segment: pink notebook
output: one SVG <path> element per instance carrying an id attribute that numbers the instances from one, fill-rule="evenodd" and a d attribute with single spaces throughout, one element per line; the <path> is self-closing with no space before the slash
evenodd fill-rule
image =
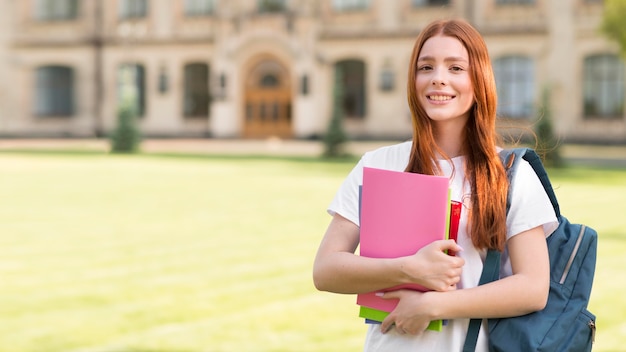
<path id="1" fill-rule="evenodd" d="M 363 171 L 363 185 L 361 191 L 360 230 L 360 255 L 375 258 L 391 258 L 415 254 L 419 249 L 433 241 L 447 238 L 450 215 L 449 180 L 447 177 L 385 170 L 365 167 Z M 358 305 L 380 311 L 391 312 L 397 304 L 397 300 L 386 300 L 378 297 L 372 292 L 356 296 Z M 395 286 L 386 290 L 407 288 L 424 291 L 427 289 L 418 285 Z"/>

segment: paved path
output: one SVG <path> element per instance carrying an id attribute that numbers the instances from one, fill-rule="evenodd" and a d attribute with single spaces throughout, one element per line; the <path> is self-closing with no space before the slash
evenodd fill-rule
<path id="1" fill-rule="evenodd" d="M 270 139 L 262 140 L 212 139 L 147 139 L 142 142 L 141 147 L 142 151 L 150 153 L 170 152 L 175 153 L 194 153 L 240 155 L 271 155 L 294 156 L 319 156 L 323 151 L 323 144 L 319 141 Z M 617 146 L 573 145 L 568 144 L 562 147 L 562 155 L 571 162 L 593 165 L 610 165 L 620 167 L 626 167 L 626 145 Z M 88 150 L 101 151 L 105 152 L 109 150 L 109 141 L 105 139 L 0 139 L 0 150 L 46 149 L 51 150 L 57 149 Z M 346 150 L 353 155 L 360 155 L 369 150 L 399 142 L 397 141 L 360 141 L 347 143 Z"/>
<path id="2" fill-rule="evenodd" d="M 261 140 L 213 139 L 149 139 L 142 141 L 141 150 L 150 153 L 170 152 L 177 153 L 195 153 L 239 155 L 275 155 L 298 156 L 317 156 L 323 153 L 323 143 L 318 141 L 270 139 Z M 40 150 L 44 149 L 51 150 L 77 150 L 108 151 L 110 146 L 109 141 L 105 139 L 0 139 L 0 150 Z M 382 141 L 376 142 L 362 142 L 348 143 L 347 151 L 353 154 L 358 155 L 375 148 L 398 142 Z"/>

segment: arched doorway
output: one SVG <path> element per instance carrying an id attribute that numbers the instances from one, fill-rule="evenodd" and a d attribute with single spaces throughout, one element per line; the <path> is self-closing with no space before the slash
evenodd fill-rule
<path id="1" fill-rule="evenodd" d="M 275 60 L 266 58 L 253 65 L 246 79 L 245 86 L 245 103 L 244 112 L 245 118 L 243 136 L 250 138 L 258 138 L 275 137 L 288 138 L 292 136 L 292 106 L 291 101 L 292 97 L 289 74 L 285 67 Z"/>

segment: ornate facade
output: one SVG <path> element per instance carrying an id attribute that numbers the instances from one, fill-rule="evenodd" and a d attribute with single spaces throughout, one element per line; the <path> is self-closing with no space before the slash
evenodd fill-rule
<path id="1" fill-rule="evenodd" d="M 415 37 L 427 22 L 439 18 L 463 17 L 475 25 L 487 41 L 496 74 L 499 96 L 499 117 L 506 126 L 531 127 L 549 108 L 557 134 L 566 141 L 626 143 L 626 87 L 625 60 L 619 57 L 618 46 L 598 33 L 603 11 L 602 1 L 590 0 L 164 0 L 17 0 L 0 2 L 0 136 L 100 137 L 115 125 L 117 108 L 124 96 L 138 106 L 140 127 L 146 136 L 238 138 L 314 138 L 324 133 L 332 112 L 334 72 L 342 67 L 344 127 L 351 136 L 366 138 L 409 138 L 412 129 L 406 99 L 407 67 Z M 550 94 L 546 104 L 542 104 L 545 92 Z"/>

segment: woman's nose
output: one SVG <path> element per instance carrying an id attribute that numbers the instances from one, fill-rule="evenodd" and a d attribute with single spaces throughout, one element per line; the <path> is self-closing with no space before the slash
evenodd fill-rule
<path id="1" fill-rule="evenodd" d="M 435 74 L 432 79 L 431 83 L 436 86 L 437 85 L 446 85 L 445 79 L 442 77 L 440 76 L 442 75 Z"/>
<path id="2" fill-rule="evenodd" d="M 432 79 L 431 81 L 432 85 L 436 86 L 437 85 L 446 85 L 445 77 L 443 72 L 439 69 L 435 69 L 432 73 Z"/>

